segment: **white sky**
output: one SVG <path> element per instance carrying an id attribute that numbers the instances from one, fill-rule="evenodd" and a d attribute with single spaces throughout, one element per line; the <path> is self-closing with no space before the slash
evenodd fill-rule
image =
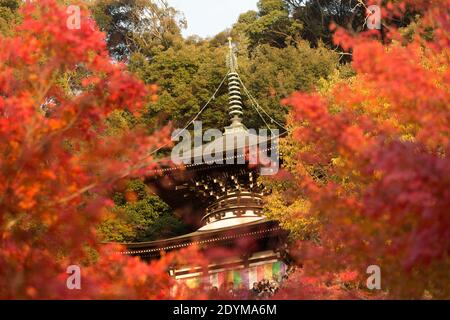
<path id="1" fill-rule="evenodd" d="M 256 5 L 259 0 L 168 0 L 168 3 L 179 11 L 183 12 L 187 20 L 188 26 L 187 30 L 183 30 L 183 36 L 196 35 L 203 37 L 213 36 L 231 26 L 236 22 L 240 14 L 248 11 L 249 10 L 256 10 Z"/>

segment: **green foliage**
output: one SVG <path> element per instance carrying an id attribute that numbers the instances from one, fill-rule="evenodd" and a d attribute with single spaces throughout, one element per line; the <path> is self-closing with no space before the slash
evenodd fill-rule
<path id="1" fill-rule="evenodd" d="M 177 48 L 170 48 L 164 52 L 155 55 L 151 61 L 139 53 L 132 55 L 129 66 L 131 70 L 147 83 L 157 83 L 160 88 L 158 101 L 148 106 L 147 120 L 150 125 L 157 116 L 173 121 L 174 127 L 182 127 L 197 114 L 200 109 L 209 99 L 227 72 L 225 62 L 227 50 L 226 46 L 214 47 L 207 40 L 195 43 L 186 43 Z M 338 55 L 323 47 L 312 50 L 306 42 L 300 42 L 295 46 L 288 46 L 282 49 L 264 45 L 258 46 L 251 57 L 247 55 L 244 48 L 238 46 L 239 72 L 247 88 L 265 110 L 275 119 L 279 122 L 284 122 L 288 110 L 278 102 L 296 90 L 307 91 L 315 87 L 320 79 L 327 79 L 334 71 L 338 62 Z M 199 119 L 203 121 L 204 128 L 222 128 L 228 124 L 226 85 L 218 93 Z M 243 92 L 244 102 L 244 122 L 248 127 L 257 129 L 265 126 L 263 122 Z M 266 121 L 270 121 L 266 116 Z"/>
<path id="2" fill-rule="evenodd" d="M 6 35 L 10 34 L 11 30 L 11 25 L 15 22 L 17 21 L 18 17 L 17 11 L 21 2 L 18 0 L 0 0 L 0 34 Z"/>
<path id="3" fill-rule="evenodd" d="M 282 0 L 260 0 L 258 3 L 258 12 L 250 11 L 241 15 L 234 29 L 235 33 L 243 33 L 248 37 L 250 50 L 262 44 L 268 44 L 272 46 L 282 48 L 291 42 L 301 27 L 299 23 L 289 17 L 289 9 L 286 3 Z"/>
<path id="4" fill-rule="evenodd" d="M 321 79 L 327 79 L 333 74 L 338 62 L 338 55 L 322 46 L 316 49 L 312 49 L 306 41 L 299 41 L 296 46 L 290 45 L 285 48 L 277 48 L 266 44 L 258 47 L 250 59 L 246 59 L 240 64 L 242 68 L 242 78 L 248 89 L 256 99 L 261 106 L 275 119 L 279 122 L 285 122 L 285 118 L 287 113 L 287 109 L 280 105 L 280 101 L 296 91 L 308 91 L 316 87 Z M 250 119 L 246 124 L 250 127 L 262 127 L 261 121 L 258 115 L 254 109 L 250 107 L 250 103 L 247 101 L 246 118 Z"/>
<path id="5" fill-rule="evenodd" d="M 366 14 L 364 5 L 358 0 L 348 0 L 344 1 L 338 0 L 284 0 L 289 9 L 292 19 L 303 25 L 299 32 L 299 36 L 304 39 L 310 42 L 312 46 L 316 46 L 323 41 L 330 49 L 335 47 L 332 40 L 332 32 L 329 24 L 334 23 L 347 29 L 356 32 L 363 30 L 365 23 Z"/>
<path id="6" fill-rule="evenodd" d="M 116 33 L 122 34 L 118 52 L 117 45 L 109 42 L 110 51 L 119 56 L 127 56 L 129 69 L 148 84 L 157 84 L 159 88 L 157 101 L 148 104 L 145 114 L 138 121 L 150 130 L 171 121 L 174 128 L 181 128 L 191 120 L 207 102 L 227 72 L 225 61 L 228 49 L 226 45 L 228 36 L 232 35 L 236 44 L 239 63 L 239 73 L 250 92 L 264 109 L 278 122 L 283 124 L 288 110 L 278 102 L 295 91 L 310 91 L 323 79 L 328 79 L 333 73 L 339 63 L 339 55 L 319 44 L 316 49 L 311 49 L 308 42 L 297 39 L 299 24 L 290 14 L 290 8 L 286 1 L 278 0 L 261 0 L 258 4 L 258 11 L 250 11 L 241 15 L 232 30 L 223 31 L 210 40 L 193 37 L 183 40 L 179 32 L 180 21 L 176 11 L 166 5 L 149 5 L 147 1 L 101 0 L 93 7 L 94 15 L 102 29 L 108 32 L 108 40 Z M 222 128 L 229 124 L 227 105 L 226 86 L 223 86 L 198 120 L 202 120 L 204 129 L 213 128 Z M 258 129 L 266 126 L 244 93 L 244 123 L 250 128 Z M 136 119 L 120 119 L 119 115 L 114 115 L 113 123 L 121 129 L 130 120 L 134 121 L 129 126 L 136 126 Z M 141 14 L 147 10 L 156 14 L 164 21 L 150 23 Z M 265 120 L 272 127 L 278 127 L 266 116 Z M 158 29 L 161 37 L 153 37 Z M 164 41 L 166 35 L 174 41 Z M 124 36 L 125 30 L 128 36 Z"/>
<path id="7" fill-rule="evenodd" d="M 212 48 L 205 42 L 199 43 L 186 43 L 181 47 L 169 49 L 156 55 L 149 61 L 148 57 L 138 52 L 131 57 L 129 68 L 147 83 L 157 83 L 160 88 L 158 101 L 148 106 L 148 116 L 150 121 L 157 115 L 161 116 L 166 120 L 173 120 L 175 128 L 183 126 L 197 114 L 202 106 L 207 102 L 226 73 L 225 60 L 226 52 L 225 48 Z M 225 95 L 226 87 L 224 86 L 217 97 L 205 111 L 201 118 L 204 122 L 204 127 L 222 127 L 227 123 L 226 106 L 227 100 Z"/>
<path id="8" fill-rule="evenodd" d="M 101 29 L 106 32 L 108 45 L 111 55 L 117 59 L 121 60 L 126 59 L 134 52 L 144 50 L 147 56 L 151 56 L 156 53 L 167 49 L 176 45 L 181 39 L 180 28 L 185 27 L 185 22 L 182 16 L 173 8 L 168 5 L 166 1 L 136 0 L 98 0 L 91 7 L 95 19 Z"/>
<path id="9" fill-rule="evenodd" d="M 282 0 L 287 5 L 291 19 L 295 21 L 301 26 L 298 30 L 297 36 L 311 43 L 313 47 L 317 47 L 320 43 L 324 43 L 328 48 L 335 49 L 336 45 L 333 42 L 333 30 L 330 29 L 330 25 L 334 24 L 344 28 L 351 33 L 355 34 L 365 30 L 366 24 L 366 6 L 369 1 L 353 0 Z M 408 26 L 416 17 L 420 12 L 411 7 L 407 7 L 404 13 L 400 16 L 398 15 L 391 21 L 394 26 L 401 27 Z M 347 56 L 343 60 L 350 61 Z M 395 0 L 390 3 L 399 2 Z M 382 33 L 386 32 L 382 28 Z"/>
<path id="10" fill-rule="evenodd" d="M 147 241 L 179 235 L 186 231 L 186 227 L 173 213 L 170 207 L 158 197 L 149 193 L 144 183 L 140 180 L 133 180 L 129 182 L 125 191 L 116 193 L 113 198 L 115 206 L 107 215 L 104 221 L 99 227 L 99 231 L 104 241 L 125 242 L 132 242 Z"/>
<path id="11" fill-rule="evenodd" d="M 141 119 L 136 117 L 130 112 L 126 110 L 124 111 L 121 110 L 119 111 L 116 110 L 111 113 L 106 120 L 108 125 L 107 126 L 107 135 L 117 135 L 132 128 L 139 123 Z"/>

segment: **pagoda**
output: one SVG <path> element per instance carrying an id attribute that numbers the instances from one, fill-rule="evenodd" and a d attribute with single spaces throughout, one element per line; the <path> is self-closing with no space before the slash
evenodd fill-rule
<path id="1" fill-rule="evenodd" d="M 229 38 L 229 53 L 227 58 L 228 72 L 227 76 L 229 101 L 228 108 L 231 123 L 222 130 L 221 136 L 212 141 L 190 149 L 189 153 L 177 159 L 183 164 L 169 166 L 157 170 L 159 174 L 148 177 L 145 181 L 149 187 L 176 211 L 181 212 L 183 217 L 197 224 L 198 229 L 191 233 L 172 238 L 150 242 L 126 243 L 126 250 L 122 254 L 140 257 L 147 260 L 160 258 L 162 252 L 168 252 L 196 245 L 207 257 L 214 256 L 207 268 L 198 266 L 177 266 L 170 270 L 170 275 L 192 287 L 196 287 L 201 283 L 220 288 L 226 283 L 250 289 L 254 283 L 261 280 L 278 281 L 282 278 L 290 261 L 286 246 L 287 233 L 276 222 L 268 220 L 264 215 L 263 199 L 270 191 L 257 181 L 263 167 L 259 164 L 251 166 L 249 153 L 265 151 L 279 164 L 277 136 L 264 137 L 247 128 L 243 123 L 243 102 L 241 92 L 241 81 L 238 73 L 237 60 Z M 205 160 L 204 152 L 214 150 L 214 161 Z M 218 250 L 224 253 L 218 258 L 213 252 Z"/>

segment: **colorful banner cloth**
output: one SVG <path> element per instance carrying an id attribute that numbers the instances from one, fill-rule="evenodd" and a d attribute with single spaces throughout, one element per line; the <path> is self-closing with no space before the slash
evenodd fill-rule
<path id="1" fill-rule="evenodd" d="M 225 285 L 228 286 L 232 283 L 234 288 L 238 288 L 241 284 L 248 288 L 252 288 L 254 282 L 259 282 L 263 280 L 275 281 L 279 282 L 284 274 L 286 273 L 286 265 L 280 261 L 276 261 L 276 262 L 264 264 L 242 269 L 228 270 L 210 273 L 210 275 L 206 277 L 198 276 L 180 279 L 177 280 L 191 288 L 198 288 L 202 282 L 206 285 L 213 287 L 221 288 Z"/>

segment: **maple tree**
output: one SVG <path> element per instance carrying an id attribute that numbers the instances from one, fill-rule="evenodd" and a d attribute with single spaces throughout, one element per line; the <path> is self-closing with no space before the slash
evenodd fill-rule
<path id="1" fill-rule="evenodd" d="M 96 232 L 96 226 L 112 204 L 107 195 L 113 183 L 124 176 L 141 174 L 155 168 L 154 160 L 146 154 L 151 150 L 168 142 L 169 128 L 162 128 L 158 135 L 147 136 L 142 132 L 129 130 L 113 136 L 105 134 L 107 116 L 115 110 L 126 109 L 138 115 L 140 110 L 156 92 L 154 86 L 148 87 L 125 71 L 125 65 L 112 62 L 107 52 L 104 36 L 88 18 L 90 13 L 81 5 L 81 29 L 68 29 L 66 7 L 53 0 L 44 0 L 37 3 L 27 3 L 20 8 L 22 23 L 16 26 L 11 36 L 0 38 L 0 161 L 0 298 L 168 298 L 171 279 L 167 273 L 167 266 L 179 259 L 172 255 L 150 264 L 114 253 L 121 249 L 117 247 L 100 246 Z M 70 265 L 81 265 L 82 290 L 69 290 L 66 286 L 66 268 Z M 78 83 L 74 90 L 68 90 L 67 77 L 78 73 Z M 194 259 L 198 257 L 195 253 L 184 255 Z"/>
<path id="2" fill-rule="evenodd" d="M 450 284 L 448 280 L 450 245 L 450 163 L 449 159 L 450 107 L 450 42 L 449 23 L 450 1 L 437 1 L 403 1 L 389 2 L 382 10 L 385 33 L 383 40 L 376 29 L 354 35 L 340 28 L 334 34 L 335 44 L 352 52 L 352 65 L 357 75 L 344 83 L 340 81 L 321 91 L 313 94 L 297 93 L 284 101 L 291 106 L 290 125 L 293 130 L 288 151 L 290 170 L 280 175 L 280 180 L 295 186 L 281 192 L 285 199 L 305 199 L 308 209 L 296 210 L 296 215 L 290 214 L 289 219 L 320 222 L 317 232 L 318 243 L 302 242 L 294 254 L 304 263 L 304 271 L 315 279 L 316 283 L 323 283 L 320 278 L 355 271 L 355 281 L 365 288 L 366 268 L 372 264 L 381 267 L 382 291 L 391 298 L 450 298 Z M 419 20 L 405 29 L 398 29 L 388 23 L 392 19 L 402 15 L 408 7 L 422 13 Z M 293 201 L 288 206 L 297 204 Z"/>
<path id="3" fill-rule="evenodd" d="M 121 243 L 126 242 L 139 242 L 163 239 L 177 236 L 188 232 L 187 226 L 173 213 L 171 208 L 164 202 L 152 193 L 142 180 L 136 179 L 129 181 L 126 185 L 125 192 L 115 192 L 113 198 L 115 206 L 111 211 L 111 214 L 104 219 L 98 228 L 99 233 L 104 241 L 112 241 Z"/>

